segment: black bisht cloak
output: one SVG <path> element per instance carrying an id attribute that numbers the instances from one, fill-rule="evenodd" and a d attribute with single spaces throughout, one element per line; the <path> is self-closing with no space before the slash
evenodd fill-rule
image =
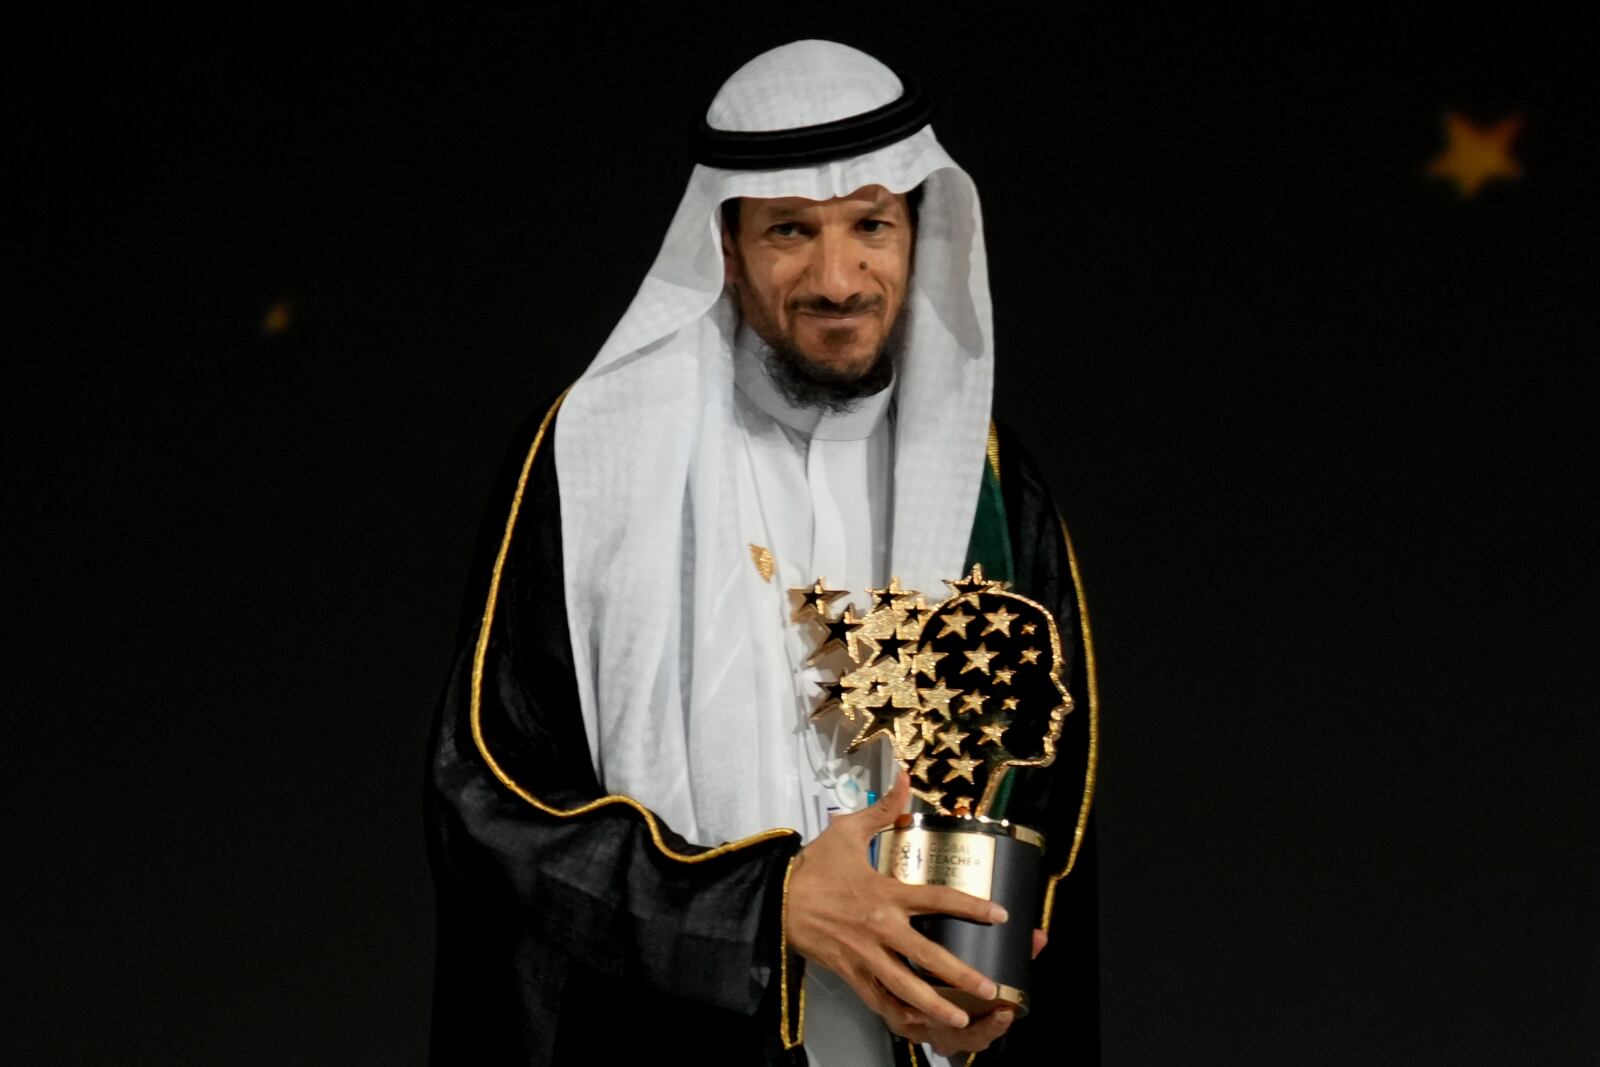
<path id="1" fill-rule="evenodd" d="M 687 841 L 630 798 L 607 797 L 593 773 L 579 708 L 564 599 L 559 491 L 552 437 L 559 398 L 514 449 L 486 523 L 462 628 L 460 650 L 433 727 L 425 802 L 428 842 L 437 891 L 437 944 L 431 1049 L 434 1064 L 636 1065 L 668 1053 L 712 1064 L 805 1064 L 799 992 L 806 961 L 788 949 L 781 923 L 787 866 L 802 844 L 797 833 L 780 829 L 716 849 Z M 1046 871 L 1067 870 L 1093 764 L 1091 663 L 1075 563 L 1057 510 L 1032 461 L 1004 426 L 994 426 L 969 558 L 1056 614 L 1074 709 L 1067 717 L 1053 768 L 1017 771 L 1008 816 L 1047 835 Z M 1070 870 L 1056 885 L 1047 947 L 1033 966 L 1032 1011 L 974 1062 L 984 1066 L 1098 1061 L 1098 966 L 1095 845 L 1090 818 Z M 907 1040 L 894 1040 L 899 1063 L 924 1062 Z"/>

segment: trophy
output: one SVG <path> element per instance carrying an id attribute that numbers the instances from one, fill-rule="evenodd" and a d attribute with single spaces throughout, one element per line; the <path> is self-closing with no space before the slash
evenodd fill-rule
<path id="1" fill-rule="evenodd" d="M 877 836 L 877 869 L 908 884 L 945 885 L 1002 904 L 1013 920 L 995 927 L 940 914 L 916 916 L 914 927 L 996 982 L 998 995 L 989 1003 L 932 979 L 941 994 L 974 1016 L 1004 1005 L 1025 1015 L 1033 917 L 1041 912 L 1043 836 L 1004 818 L 1014 768 L 1049 766 L 1072 699 L 1062 682 L 1060 636 L 1053 617 L 1043 606 L 985 578 L 978 564 L 966 578 L 946 581 L 952 595 L 935 606 L 894 579 L 884 588 L 868 590 L 870 609 L 860 616 L 849 605 L 835 617 L 830 606 L 847 591 L 826 588 L 825 579 L 791 591 L 795 621 L 816 625 L 819 638 L 813 663 L 842 650 L 844 663 L 836 679 L 827 683 L 812 719 L 838 711 L 858 728 L 846 751 L 850 752 L 883 738 L 912 780 L 913 808 Z"/>

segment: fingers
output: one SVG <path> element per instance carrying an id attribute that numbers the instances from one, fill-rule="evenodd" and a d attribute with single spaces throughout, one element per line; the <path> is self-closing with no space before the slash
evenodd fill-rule
<path id="1" fill-rule="evenodd" d="M 1008 1030 L 1016 1015 L 1010 1008 L 1000 1008 L 990 1014 L 976 1019 L 965 1029 L 951 1030 L 940 1027 L 927 1028 L 925 1035 L 917 1039 L 931 1045 L 936 1053 L 944 1056 L 959 1052 L 982 1052 Z"/>
<path id="2" fill-rule="evenodd" d="M 1009 915 L 999 904 L 948 887 L 903 885 L 900 897 L 900 904 L 913 914 L 933 913 L 948 915 L 981 923 L 1005 923 Z"/>
<path id="3" fill-rule="evenodd" d="M 892 946 L 913 963 L 955 988 L 961 989 L 985 1001 L 993 1000 L 998 992 L 994 982 L 961 960 L 948 950 L 908 927 L 893 939 Z"/>
<path id="4" fill-rule="evenodd" d="M 878 953 L 873 968 L 878 981 L 904 1005 L 925 1016 L 932 1022 L 955 1028 L 965 1027 L 969 1021 L 967 1014 L 937 993 L 932 986 L 918 977 L 901 961 L 887 953 Z"/>
<path id="5" fill-rule="evenodd" d="M 950 1028 L 914 1008 L 890 993 L 873 969 L 860 964 L 844 977 L 866 1005 L 883 1019 L 894 1033 L 908 1037 L 916 1033 L 943 1031 Z M 946 1008 L 953 1007 L 944 1001 Z"/>
<path id="6" fill-rule="evenodd" d="M 931 1019 L 919 1012 L 915 1011 L 890 994 L 866 966 L 857 966 L 843 975 L 848 983 L 866 1005 L 888 1023 L 895 1032 L 905 1036 L 908 1030 L 934 1025 Z"/>
<path id="7" fill-rule="evenodd" d="M 1032 958 L 1037 958 L 1048 942 L 1048 937 L 1045 931 L 1037 928 L 1033 931 Z"/>
<path id="8" fill-rule="evenodd" d="M 875 803 L 863 811 L 847 818 L 859 820 L 864 833 L 869 836 L 879 830 L 892 826 L 897 817 L 908 810 L 910 799 L 910 777 L 903 768 L 898 770 L 893 786 Z"/>

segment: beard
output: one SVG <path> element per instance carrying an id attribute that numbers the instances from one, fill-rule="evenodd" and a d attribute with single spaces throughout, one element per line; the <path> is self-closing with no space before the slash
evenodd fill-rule
<path id="1" fill-rule="evenodd" d="M 832 415 L 850 411 L 861 398 L 879 393 L 893 382 L 902 358 L 908 308 L 902 307 L 887 336 L 865 371 L 852 375 L 815 362 L 785 336 L 770 337 L 762 330 L 755 331 L 763 342 L 761 356 L 768 376 L 784 397 L 797 406 L 816 408 Z"/>

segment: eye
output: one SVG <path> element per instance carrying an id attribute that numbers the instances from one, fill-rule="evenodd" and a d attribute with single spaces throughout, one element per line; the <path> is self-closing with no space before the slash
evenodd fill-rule
<path id="1" fill-rule="evenodd" d="M 858 223 L 858 227 L 868 233 L 879 233 L 889 228 L 892 224 L 886 220 L 873 218 L 865 219 Z"/>
<path id="2" fill-rule="evenodd" d="M 800 231 L 800 224 L 796 222 L 782 222 L 775 224 L 770 227 L 768 232 L 776 236 L 783 237 L 791 237 L 799 235 Z"/>

